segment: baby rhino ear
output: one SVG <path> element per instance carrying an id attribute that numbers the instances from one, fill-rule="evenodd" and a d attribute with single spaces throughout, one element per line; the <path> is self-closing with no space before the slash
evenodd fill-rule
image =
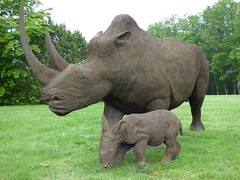
<path id="1" fill-rule="evenodd" d="M 112 130 L 114 133 L 118 133 L 126 129 L 126 125 L 127 125 L 126 121 L 122 120 L 120 122 L 113 126 Z"/>
<path id="2" fill-rule="evenodd" d="M 105 132 L 109 130 L 110 129 L 107 118 L 106 118 L 104 114 L 102 117 L 102 132 Z"/>

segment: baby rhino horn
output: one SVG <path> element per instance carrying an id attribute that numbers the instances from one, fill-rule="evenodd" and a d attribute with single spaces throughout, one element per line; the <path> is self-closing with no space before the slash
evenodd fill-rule
<path id="1" fill-rule="evenodd" d="M 104 114 L 102 117 L 102 131 L 105 132 L 109 130 L 110 129 L 107 118 L 106 118 Z"/>

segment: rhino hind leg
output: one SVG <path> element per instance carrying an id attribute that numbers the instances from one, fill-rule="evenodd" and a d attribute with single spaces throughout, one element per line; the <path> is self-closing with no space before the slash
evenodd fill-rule
<path id="1" fill-rule="evenodd" d="M 189 99 L 189 103 L 191 107 L 192 118 L 192 122 L 190 128 L 190 130 L 194 131 L 204 131 L 205 129 L 205 128 L 201 120 L 201 109 L 205 95 L 205 90 L 199 87 L 201 85 L 196 85 L 196 86 L 193 93 Z"/>
<path id="2" fill-rule="evenodd" d="M 199 104 L 196 105 L 196 104 L 190 102 L 192 116 L 193 118 L 192 122 L 190 126 L 190 130 L 195 131 L 204 131 L 205 129 L 205 128 L 201 120 L 201 105 Z"/>
<path id="3" fill-rule="evenodd" d="M 189 101 L 191 108 L 192 118 L 192 122 L 190 128 L 190 130 L 195 131 L 193 130 L 200 131 L 204 131 L 205 129 L 205 128 L 201 120 L 201 109 L 204 98 L 205 97 L 201 98 L 195 95 L 191 95 L 193 96 L 189 99 Z"/>
<path id="4" fill-rule="evenodd" d="M 173 157 L 173 160 L 177 159 L 179 155 L 181 148 L 180 142 L 179 144 L 176 140 L 176 144 L 177 148 L 175 149 L 177 149 Z"/>
<path id="5" fill-rule="evenodd" d="M 205 96 L 206 91 L 208 86 L 209 73 L 207 68 L 203 68 L 206 66 L 202 66 L 201 71 L 200 69 L 199 75 L 197 80 L 192 94 L 189 99 L 189 103 L 191 107 L 192 118 L 192 122 L 190 128 L 190 130 L 200 131 L 204 131 L 205 129 L 205 128 L 201 120 L 201 109 Z M 203 62 L 205 62 L 204 60 Z"/>
<path id="6" fill-rule="evenodd" d="M 177 138 L 170 137 L 172 138 L 168 138 L 164 143 L 165 143 L 167 147 L 163 157 L 161 161 L 163 163 L 169 163 L 178 157 L 181 147 L 179 143 L 175 140 Z"/>

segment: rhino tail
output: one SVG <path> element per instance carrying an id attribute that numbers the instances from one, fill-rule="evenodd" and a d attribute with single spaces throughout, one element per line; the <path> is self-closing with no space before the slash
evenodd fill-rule
<path id="1" fill-rule="evenodd" d="M 183 130 L 181 125 L 180 130 L 180 135 L 183 136 Z"/>

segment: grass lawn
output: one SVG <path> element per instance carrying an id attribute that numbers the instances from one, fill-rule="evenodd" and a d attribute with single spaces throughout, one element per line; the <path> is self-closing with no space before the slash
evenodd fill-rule
<path id="1" fill-rule="evenodd" d="M 189 130 L 191 119 L 190 108 L 187 102 L 173 111 L 181 120 L 183 126 L 184 136 L 178 136 L 178 140 L 182 146 L 179 158 L 170 164 L 164 164 L 160 163 L 161 158 L 165 150 L 165 146 L 157 148 L 146 149 L 145 154 L 148 164 L 146 167 L 139 167 L 135 165 L 136 159 L 132 151 L 129 151 L 120 165 L 102 169 L 99 162 L 98 154 L 99 142 L 101 134 L 101 119 L 103 108 L 103 103 L 99 103 L 78 111 L 71 113 L 64 117 L 59 117 L 49 111 L 47 105 L 0 107 L 0 179 L 22 179 L 27 180 L 34 179 L 57 179 L 63 180 L 80 179 L 89 180 L 127 179 L 131 180 L 154 179 L 218 179 L 231 180 L 240 179 L 240 96 L 234 95 L 230 96 L 206 96 L 202 111 L 202 119 L 206 129 L 204 132 L 193 132 Z"/>

